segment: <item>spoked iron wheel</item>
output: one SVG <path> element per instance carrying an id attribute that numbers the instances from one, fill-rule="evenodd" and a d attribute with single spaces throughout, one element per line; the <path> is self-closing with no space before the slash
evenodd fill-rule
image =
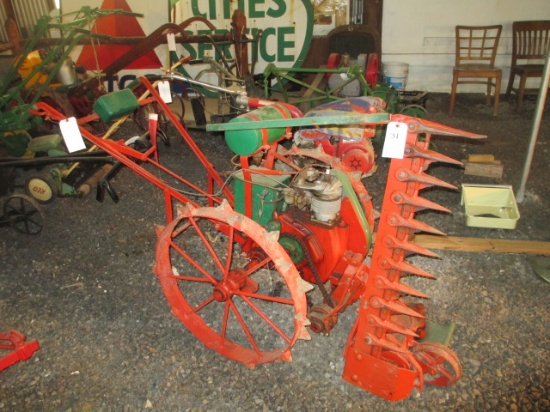
<path id="1" fill-rule="evenodd" d="M 453 350 L 447 346 L 434 342 L 422 342 L 413 348 L 412 352 L 420 364 L 424 372 L 424 378 L 426 383 L 436 386 L 448 386 L 453 384 L 460 379 L 462 372 L 461 364 L 458 357 Z"/>
<path id="2" fill-rule="evenodd" d="M 36 234 L 40 233 L 44 225 L 45 216 L 37 202 L 33 199 L 25 195 L 13 195 L 8 198 L 4 204 L 3 211 L 3 217 L 9 225 L 13 227 L 21 233 L 32 234 Z"/>
<path id="3" fill-rule="evenodd" d="M 269 233 L 255 222 L 232 210 L 228 203 L 224 202 L 218 207 L 195 208 L 191 206 L 183 207 L 179 216 L 160 233 L 157 246 L 155 272 L 159 278 L 163 291 L 175 314 L 193 334 L 209 348 L 229 358 L 250 366 L 278 360 L 290 360 L 290 349 L 298 339 L 308 339 L 309 335 L 305 328 L 307 308 L 305 293 L 310 287 L 299 275 L 294 265 L 273 234 Z"/>

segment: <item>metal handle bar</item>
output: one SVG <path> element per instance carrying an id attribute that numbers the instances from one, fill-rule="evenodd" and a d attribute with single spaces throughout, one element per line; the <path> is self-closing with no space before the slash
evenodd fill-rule
<path id="1" fill-rule="evenodd" d="M 190 83 L 191 84 L 204 87 L 221 92 L 232 95 L 239 96 L 246 96 L 246 92 L 239 90 L 235 90 L 199 81 L 189 78 L 179 74 L 172 73 L 168 73 L 160 77 L 167 79 L 177 80 Z"/>

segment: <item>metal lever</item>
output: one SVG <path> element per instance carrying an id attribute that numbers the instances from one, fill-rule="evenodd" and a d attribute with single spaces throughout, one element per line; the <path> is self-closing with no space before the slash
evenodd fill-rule
<path id="1" fill-rule="evenodd" d="M 103 203 L 105 196 L 105 190 L 109 195 L 114 203 L 118 203 L 120 199 L 116 192 L 112 186 L 109 181 L 119 171 L 123 165 L 122 163 L 117 161 L 113 165 L 113 166 L 98 183 L 96 191 L 96 200 Z"/>

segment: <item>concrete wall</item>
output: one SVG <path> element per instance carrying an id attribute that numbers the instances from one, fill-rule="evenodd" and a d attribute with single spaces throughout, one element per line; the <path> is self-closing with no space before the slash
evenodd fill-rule
<path id="1" fill-rule="evenodd" d="M 550 20 L 550 0 L 384 0 L 382 39 L 382 61 L 406 62 L 410 65 L 406 90 L 423 90 L 435 92 L 450 92 L 452 79 L 452 68 L 454 64 L 455 38 L 454 29 L 456 25 L 482 25 L 503 24 L 496 65 L 503 69 L 503 84 L 501 92 L 504 92 L 507 85 L 511 60 L 512 22 L 522 20 Z M 484 92 L 485 85 L 461 85 L 458 92 Z"/>

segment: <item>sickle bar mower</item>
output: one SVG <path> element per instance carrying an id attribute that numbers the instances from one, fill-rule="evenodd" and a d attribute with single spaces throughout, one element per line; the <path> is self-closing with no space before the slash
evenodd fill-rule
<path id="1" fill-rule="evenodd" d="M 156 124 L 151 122 L 145 149 L 139 150 L 129 142 L 102 140 L 83 127 L 91 118 L 79 120 L 81 133 L 88 140 L 162 190 L 165 199 L 168 224 L 159 228 L 154 271 L 173 312 L 204 345 L 229 358 L 250 366 L 291 358 L 290 350 L 297 341 L 311 338 L 308 332 L 327 333 L 337 325 L 339 313 L 359 301 L 358 315 L 345 349 L 344 380 L 393 402 L 408 397 L 414 389 L 421 391 L 425 382 L 440 386 L 452 384 L 461 377 L 460 361 L 453 351 L 441 343 L 424 341 L 426 309 L 418 300 L 428 296 L 402 282 L 406 276 L 434 277 L 405 261 L 409 254 L 436 256 L 411 242 L 411 235 L 416 231 L 441 232 L 415 219 L 415 212 L 420 209 L 447 210 L 419 196 L 421 189 L 431 186 L 453 187 L 428 175 L 426 171 L 431 162 L 458 163 L 428 148 L 432 134 L 479 138 L 484 137 L 423 120 L 383 112 L 381 100 L 375 97 L 345 98 L 340 106 L 318 107 L 312 116 L 304 115 L 291 105 L 237 96 L 255 110 L 239 116 L 224 124 L 208 125 L 210 131 L 225 131 L 226 142 L 240 160 L 240 168 L 232 173 L 233 185 L 229 187 L 147 79 L 141 79 L 145 87 L 207 172 L 206 187 L 193 183 L 162 165 L 156 144 Z M 374 244 L 375 215 L 370 196 L 361 178 L 372 170 L 370 141 L 376 128 L 394 121 L 407 132 L 403 157 L 392 159 Z M 40 102 L 35 114 L 60 122 L 65 116 Z M 130 102 L 123 113 L 149 102 Z M 292 148 L 278 144 L 294 136 Z M 301 133 L 292 134 L 293 128 L 301 128 Z"/>

